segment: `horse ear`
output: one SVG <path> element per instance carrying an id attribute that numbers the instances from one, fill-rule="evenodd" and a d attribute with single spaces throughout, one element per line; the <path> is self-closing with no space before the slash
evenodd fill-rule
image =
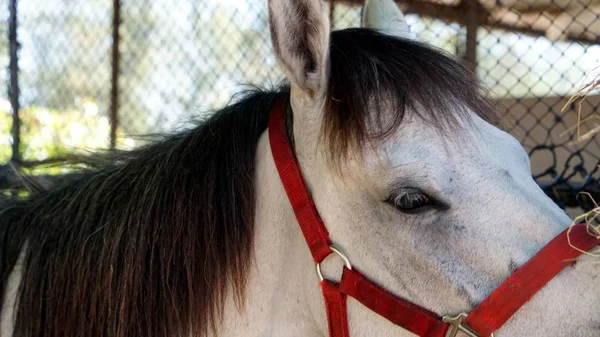
<path id="1" fill-rule="evenodd" d="M 287 77 L 290 81 L 312 95 L 325 89 L 327 81 L 328 68 L 330 23 L 324 9 L 323 0 L 269 0 L 269 23 L 274 51 L 280 66 Z"/>
<path id="2" fill-rule="evenodd" d="M 411 38 L 408 25 L 399 7 L 394 2 L 394 0 L 366 0 L 366 1 L 363 7 L 361 26 L 365 28 L 371 28 L 379 31 L 384 34 L 406 38 Z"/>

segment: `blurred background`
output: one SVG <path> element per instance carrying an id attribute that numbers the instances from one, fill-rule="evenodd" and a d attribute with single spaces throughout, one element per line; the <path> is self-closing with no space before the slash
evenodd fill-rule
<path id="1" fill-rule="evenodd" d="M 71 153 L 84 153 L 98 149 L 131 148 L 142 143 L 138 135 L 172 131 L 226 103 L 249 84 L 261 86 L 277 83 L 282 79 L 271 50 L 267 13 L 267 0 L 43 0 L 4 0 L 0 15 L 0 64 L 3 89 L 0 93 L 0 190 L 18 190 L 20 181 L 13 171 L 19 169 L 46 179 L 62 170 L 52 165 Z M 529 151 L 536 180 L 558 204 L 576 214 L 594 207 L 592 199 L 579 193 L 588 192 L 600 203 L 600 137 L 594 134 L 600 130 L 599 91 L 588 90 L 587 97 L 569 102 L 582 86 L 598 79 L 600 63 L 600 1 L 534 0 L 502 0 L 492 1 L 446 0 L 418 1 L 398 1 L 405 14 L 413 37 L 432 44 L 461 59 L 489 89 L 505 121 L 505 126 Z M 334 29 L 359 26 L 362 0 L 324 0 Z"/>

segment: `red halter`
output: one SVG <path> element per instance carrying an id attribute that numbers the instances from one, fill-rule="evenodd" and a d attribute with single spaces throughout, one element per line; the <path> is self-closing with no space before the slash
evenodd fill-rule
<path id="1" fill-rule="evenodd" d="M 308 192 L 288 139 L 285 126 L 284 99 L 275 104 L 269 120 L 269 139 L 274 160 L 282 182 L 317 268 L 325 301 L 329 328 L 329 336 L 334 337 L 349 337 L 347 318 L 346 297 L 351 296 L 370 309 L 395 324 L 419 336 L 426 337 L 444 337 L 450 329 L 449 337 L 453 337 L 460 331 L 472 337 L 489 336 L 506 323 L 511 316 L 548 282 L 584 252 L 600 244 L 600 240 L 589 234 L 586 225 L 577 225 L 562 233 L 555 238 L 531 259 L 508 278 L 468 315 L 462 314 L 455 317 L 441 317 L 435 313 L 392 294 L 367 279 L 363 275 L 352 268 L 348 260 L 331 242 L 326 228 Z M 345 262 L 340 284 L 322 278 L 320 271 L 320 263 L 332 253 L 337 253 Z"/>

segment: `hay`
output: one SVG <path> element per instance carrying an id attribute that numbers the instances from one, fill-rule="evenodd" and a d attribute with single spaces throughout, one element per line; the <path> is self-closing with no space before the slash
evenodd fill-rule
<path id="1" fill-rule="evenodd" d="M 590 194 L 586 192 L 582 192 L 579 194 L 586 195 L 591 199 L 595 207 L 590 211 L 574 218 L 572 226 L 568 229 L 567 234 L 567 239 L 570 246 L 576 250 L 581 252 L 587 255 L 600 258 L 600 252 L 594 253 L 585 251 L 577 247 L 571 243 L 570 234 L 572 229 L 575 224 L 584 223 L 587 225 L 587 230 L 588 234 L 597 238 L 600 239 L 600 207 L 596 201 L 592 198 Z"/>
<path id="2" fill-rule="evenodd" d="M 596 90 L 600 89 L 600 67 L 593 70 L 590 77 L 593 79 L 584 82 L 585 84 L 567 102 L 560 111 L 563 112 L 572 104 L 576 102 L 578 117 L 576 125 L 564 131 L 561 135 L 571 133 L 576 127 L 577 131 L 577 139 L 567 144 L 572 145 L 588 140 L 600 132 L 600 115 L 594 115 L 581 119 L 582 111 L 582 104 L 589 95 Z M 600 239 L 600 207 L 588 192 L 581 192 L 580 195 L 586 195 L 594 203 L 594 208 L 590 211 L 574 218 L 573 225 L 580 223 L 586 223 L 588 234 Z M 587 252 L 573 245 L 570 240 L 571 226 L 567 233 L 568 242 L 571 247 L 587 255 L 600 258 L 600 252 Z M 588 131 L 582 135 L 580 131 L 582 124 L 597 120 L 599 122 Z"/>
<path id="3" fill-rule="evenodd" d="M 563 114 L 571 104 L 575 103 L 577 107 L 578 118 L 577 119 L 577 124 L 561 133 L 561 137 L 572 132 L 576 127 L 577 133 L 576 141 L 570 142 L 569 145 L 573 145 L 591 138 L 591 137 L 600 132 L 600 119 L 600 115 L 595 115 L 589 116 L 583 119 L 581 118 L 582 112 L 582 104 L 590 94 L 591 94 L 596 90 L 600 90 L 600 67 L 594 69 L 588 77 L 592 79 L 583 82 L 586 83 L 572 96 L 570 98 L 561 110 Z M 594 120 L 598 120 L 599 122 L 587 132 L 581 136 L 581 125 Z"/>

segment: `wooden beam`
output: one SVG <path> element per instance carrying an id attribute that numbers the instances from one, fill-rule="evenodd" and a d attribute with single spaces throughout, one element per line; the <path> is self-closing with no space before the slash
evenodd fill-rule
<path id="1" fill-rule="evenodd" d="M 436 3 L 430 3 L 425 1 L 411 0 L 406 0 L 402 1 L 396 1 L 404 14 L 416 14 L 439 19 L 443 21 L 455 23 L 460 23 L 466 15 L 466 7 L 461 1 L 461 4 L 457 6 L 452 6 Z M 357 6 L 363 4 L 365 0 L 335 0 L 339 3 L 346 3 Z"/>
<path id="2" fill-rule="evenodd" d="M 433 18 L 441 20 L 447 23 L 457 23 L 463 26 L 467 26 L 470 19 L 467 12 L 468 5 L 464 5 L 468 2 L 463 1 L 458 5 L 447 5 L 435 3 L 429 3 L 425 1 L 411 0 L 405 0 L 397 2 L 405 14 L 417 14 L 421 16 Z M 545 36 L 546 32 L 542 29 L 537 29 L 530 26 L 516 26 L 492 19 L 487 11 L 481 7 L 478 11 L 477 18 L 479 25 L 487 28 L 504 30 L 529 35 L 536 37 Z M 585 36 L 569 36 L 567 40 L 573 42 L 577 42 L 585 44 L 600 44 L 600 36 L 592 37 L 584 35 Z M 365 0 L 336 0 L 336 2 L 358 6 L 363 4 Z"/>

